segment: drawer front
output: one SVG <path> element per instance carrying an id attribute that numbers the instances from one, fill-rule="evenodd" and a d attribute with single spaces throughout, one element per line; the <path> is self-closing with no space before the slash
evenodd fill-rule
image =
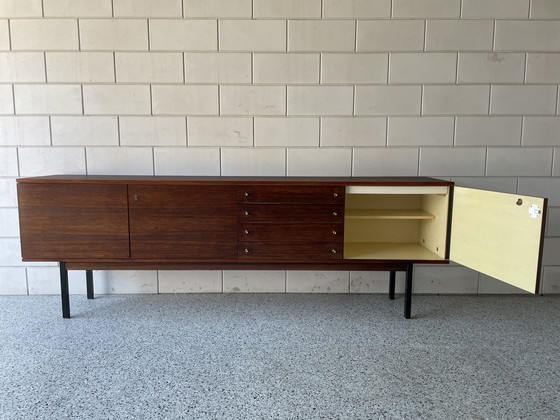
<path id="1" fill-rule="evenodd" d="M 238 241 L 268 241 L 317 242 L 331 242 L 342 243 L 344 234 L 343 233 L 343 224 L 324 224 L 320 223 L 314 224 L 298 224 L 300 223 L 286 224 L 258 223 L 240 223 L 238 226 Z"/>
<path id="2" fill-rule="evenodd" d="M 238 260 L 263 260 L 261 259 L 276 260 L 308 259 L 325 260 L 331 260 L 342 259 L 343 251 L 343 247 L 342 243 L 308 242 L 238 242 Z"/>
<path id="3" fill-rule="evenodd" d="M 311 204 L 315 203 L 332 204 L 344 204 L 344 197 L 345 187 L 337 186 L 295 186 L 291 185 L 285 186 L 262 186 L 264 185 L 250 186 L 239 186 L 237 190 L 237 198 L 239 203 L 292 203 Z"/>
<path id="4" fill-rule="evenodd" d="M 284 205 L 280 204 L 276 205 L 255 205 L 247 204 L 238 206 L 238 222 L 263 222 L 286 223 L 290 222 L 297 223 L 344 223 L 344 205 Z"/>

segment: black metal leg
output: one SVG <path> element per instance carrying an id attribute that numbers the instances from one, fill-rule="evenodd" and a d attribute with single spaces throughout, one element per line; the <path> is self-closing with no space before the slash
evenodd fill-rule
<path id="1" fill-rule="evenodd" d="M 60 272 L 61 292 L 62 310 L 63 318 L 70 318 L 70 311 L 69 292 L 68 277 L 68 273 L 64 261 L 59 263 Z"/>
<path id="2" fill-rule="evenodd" d="M 389 284 L 389 299 L 393 300 L 395 297 L 395 284 L 396 272 L 394 271 L 390 271 Z"/>
<path id="3" fill-rule="evenodd" d="M 93 274 L 92 270 L 86 270 L 86 281 L 87 295 L 87 299 L 94 299 L 94 289 L 93 278 Z"/>
<path id="4" fill-rule="evenodd" d="M 406 276 L 405 287 L 405 299 L 404 316 L 407 320 L 411 318 L 411 308 L 412 292 L 413 270 L 413 264 L 407 264 Z"/>

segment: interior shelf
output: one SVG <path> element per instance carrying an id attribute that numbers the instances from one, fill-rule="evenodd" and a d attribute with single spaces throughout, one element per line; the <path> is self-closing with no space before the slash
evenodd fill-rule
<path id="1" fill-rule="evenodd" d="M 423 219 L 435 219 L 435 216 L 423 210 L 417 209 L 347 209 L 345 217 L 348 219 L 414 219 L 418 220 Z"/>
<path id="2" fill-rule="evenodd" d="M 344 255 L 344 259 L 376 259 L 399 260 L 443 260 L 443 258 L 434 253 L 417 243 L 401 243 L 379 242 L 350 242 L 345 244 Z"/>

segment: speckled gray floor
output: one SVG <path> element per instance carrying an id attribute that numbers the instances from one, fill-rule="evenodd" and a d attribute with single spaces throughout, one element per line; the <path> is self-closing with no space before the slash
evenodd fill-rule
<path id="1" fill-rule="evenodd" d="M 402 298 L 390 302 L 385 296 L 347 295 L 123 295 L 99 297 L 89 302 L 82 296 L 71 296 L 73 319 L 62 320 L 58 296 L 0 297 L 0 415 L 2 419 L 406 419 L 560 419 L 560 297 L 522 297 L 414 296 L 412 320 L 402 319 Z"/>

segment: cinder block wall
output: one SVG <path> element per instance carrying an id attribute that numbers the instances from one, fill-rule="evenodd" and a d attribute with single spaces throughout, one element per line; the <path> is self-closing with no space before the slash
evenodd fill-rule
<path id="1" fill-rule="evenodd" d="M 63 173 L 88 174 L 265 175 L 423 175 L 451 179 L 459 185 L 550 197 L 551 208 L 544 254 L 544 293 L 560 292 L 560 117 L 559 110 L 560 56 L 560 1 L 552 0 L 0 0 L 0 294 L 58 293 L 57 267 L 52 264 L 21 264 L 20 259 L 15 187 L 15 177 Z M 99 293 L 211 292 L 386 292 L 387 273 L 331 272 L 143 272 L 96 272 L 96 288 Z M 416 267 L 415 293 L 517 293 L 514 289 L 465 268 L 454 266 Z M 83 272 L 71 273 L 71 292 L 84 293 Z"/>

